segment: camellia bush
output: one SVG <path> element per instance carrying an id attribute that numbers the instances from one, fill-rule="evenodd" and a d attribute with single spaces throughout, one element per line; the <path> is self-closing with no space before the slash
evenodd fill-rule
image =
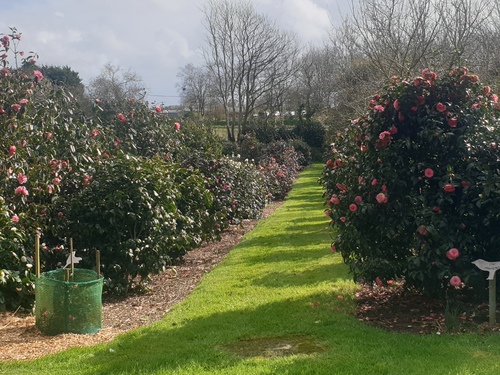
<path id="1" fill-rule="evenodd" d="M 94 138 L 92 124 L 86 124 L 73 97 L 62 88 L 53 86 L 34 65 L 37 55 L 24 53 L 19 47 L 22 35 L 13 27 L 10 33 L 0 37 L 0 127 L 2 135 L 0 139 L 0 232 L 0 309 L 6 308 L 29 307 L 33 302 L 34 296 L 32 263 L 35 234 L 39 233 L 46 242 L 46 248 L 59 247 L 58 238 L 52 236 L 58 214 L 52 210 L 53 202 L 57 199 L 62 187 L 72 179 L 78 178 L 83 163 L 98 153 L 99 145 Z"/>
<path id="2" fill-rule="evenodd" d="M 470 262 L 480 258 L 489 261 L 500 261 L 499 243 L 500 239 L 500 156 L 497 143 L 500 135 L 498 123 L 499 105 L 498 96 L 465 68 L 459 68 L 442 77 L 427 69 L 412 81 L 400 80 L 394 76 L 392 83 L 373 97 L 365 115 L 355 120 L 332 146 L 330 158 L 326 163 L 322 179 L 325 189 L 327 207 L 325 211 L 337 233 L 331 249 L 340 252 L 356 278 L 381 283 L 394 279 L 403 279 L 408 288 L 443 296 L 455 291 L 484 290 L 486 274 Z"/>
<path id="3" fill-rule="evenodd" d="M 158 273 L 171 263 L 173 259 L 180 258 L 188 251 L 200 245 L 202 241 L 214 238 L 217 233 L 216 225 L 210 212 L 213 199 L 211 194 L 205 187 L 204 180 L 198 172 L 187 170 L 158 158 L 144 159 L 123 154 L 103 160 L 95 166 L 92 176 L 93 181 L 84 188 L 56 205 L 63 219 L 67 221 L 68 237 L 70 233 L 85 259 L 82 264 L 88 267 L 94 266 L 95 250 L 100 250 L 102 269 L 108 290 L 117 293 L 127 292 L 129 288 L 146 280 L 150 274 Z"/>

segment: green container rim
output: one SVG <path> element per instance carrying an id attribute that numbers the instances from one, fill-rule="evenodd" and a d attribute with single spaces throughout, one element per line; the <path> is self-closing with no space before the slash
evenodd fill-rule
<path id="1" fill-rule="evenodd" d="M 86 281 L 65 281 L 64 278 L 65 268 L 45 272 L 41 273 L 40 277 L 35 280 L 43 279 L 44 283 L 46 281 L 68 285 L 89 285 L 102 282 L 104 278 L 103 277 L 97 278 L 97 272 L 88 269 L 78 268 L 74 268 L 73 270 L 76 275 L 77 273 L 84 274 L 91 274 L 96 278 Z M 60 275 L 61 273 L 63 277 L 56 277 Z"/>

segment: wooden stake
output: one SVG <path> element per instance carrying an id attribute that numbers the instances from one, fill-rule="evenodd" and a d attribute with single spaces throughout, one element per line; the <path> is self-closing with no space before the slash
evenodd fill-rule
<path id="1" fill-rule="evenodd" d="M 97 275 L 97 279 L 100 279 L 101 275 L 100 274 L 100 251 L 98 250 L 96 250 L 96 265 Z"/>
<path id="2" fill-rule="evenodd" d="M 35 236 L 35 267 L 36 277 L 39 278 L 40 276 L 40 235 L 37 233 Z"/>
<path id="3" fill-rule="evenodd" d="M 65 282 L 69 282 L 70 271 L 67 267 L 65 270 Z"/>

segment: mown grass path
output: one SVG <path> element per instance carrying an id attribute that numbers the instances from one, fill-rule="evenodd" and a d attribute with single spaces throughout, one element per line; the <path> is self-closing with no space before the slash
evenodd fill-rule
<path id="1" fill-rule="evenodd" d="M 202 282 L 188 298 L 174 308 L 159 323 L 124 334 L 111 343 L 89 348 L 77 348 L 29 362 L 0 363 L 0 374 L 243 374 L 426 374 L 500 374 L 500 334 L 423 336 L 390 333 L 366 326 L 353 316 L 353 297 L 356 287 L 351 281 L 339 254 L 330 253 L 331 234 L 323 209 L 323 201 L 317 180 L 321 172 L 321 165 L 315 165 L 302 173 L 285 203 L 269 218 L 260 222 Z M 289 355 L 294 344 L 298 349 L 297 354 Z M 256 350 L 267 345 L 267 352 Z"/>

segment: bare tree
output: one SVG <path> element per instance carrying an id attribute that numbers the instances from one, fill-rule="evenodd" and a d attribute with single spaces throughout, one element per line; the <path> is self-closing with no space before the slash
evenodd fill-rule
<path id="1" fill-rule="evenodd" d="M 217 93 L 226 113 L 226 126 L 229 140 L 236 141 L 240 137 L 241 129 L 245 126 L 256 107 L 269 92 L 290 80 L 295 71 L 298 48 L 295 36 L 282 32 L 266 17 L 257 13 L 250 2 L 224 0 L 220 1 L 210 0 L 204 8 L 205 22 L 207 33 L 207 47 L 204 52 L 206 63 L 216 82 Z"/>
<path id="2" fill-rule="evenodd" d="M 430 68 L 441 74 L 459 65 L 466 65 L 480 73 L 487 71 L 493 72 L 499 61 L 497 57 L 499 28 L 495 29 L 492 14 L 492 1 L 500 0 L 375 0 L 352 0 L 352 13 L 345 18 L 343 24 L 332 32 L 331 45 L 336 52 L 335 59 L 340 71 L 334 80 L 336 87 L 334 104 L 335 110 L 341 110 L 344 116 L 351 112 L 349 117 L 354 118 L 365 110 L 368 100 L 395 75 L 406 79 L 419 74 L 423 68 Z"/>
<path id="3" fill-rule="evenodd" d="M 179 70 L 181 71 L 176 76 L 181 80 L 177 85 L 181 98 L 182 104 L 189 107 L 191 111 L 198 113 L 202 118 L 205 114 L 205 110 L 213 90 L 213 80 L 211 75 L 207 68 L 203 67 L 196 67 L 191 64 L 189 64 Z"/>
<path id="4" fill-rule="evenodd" d="M 101 102 L 110 104 L 114 103 L 118 103 L 124 100 L 129 99 L 143 100 L 145 96 L 145 91 L 142 79 L 138 74 L 129 70 L 125 71 L 120 67 L 107 63 L 103 68 L 99 76 L 91 80 L 88 87 L 89 95 L 96 99 L 100 99 Z"/>

